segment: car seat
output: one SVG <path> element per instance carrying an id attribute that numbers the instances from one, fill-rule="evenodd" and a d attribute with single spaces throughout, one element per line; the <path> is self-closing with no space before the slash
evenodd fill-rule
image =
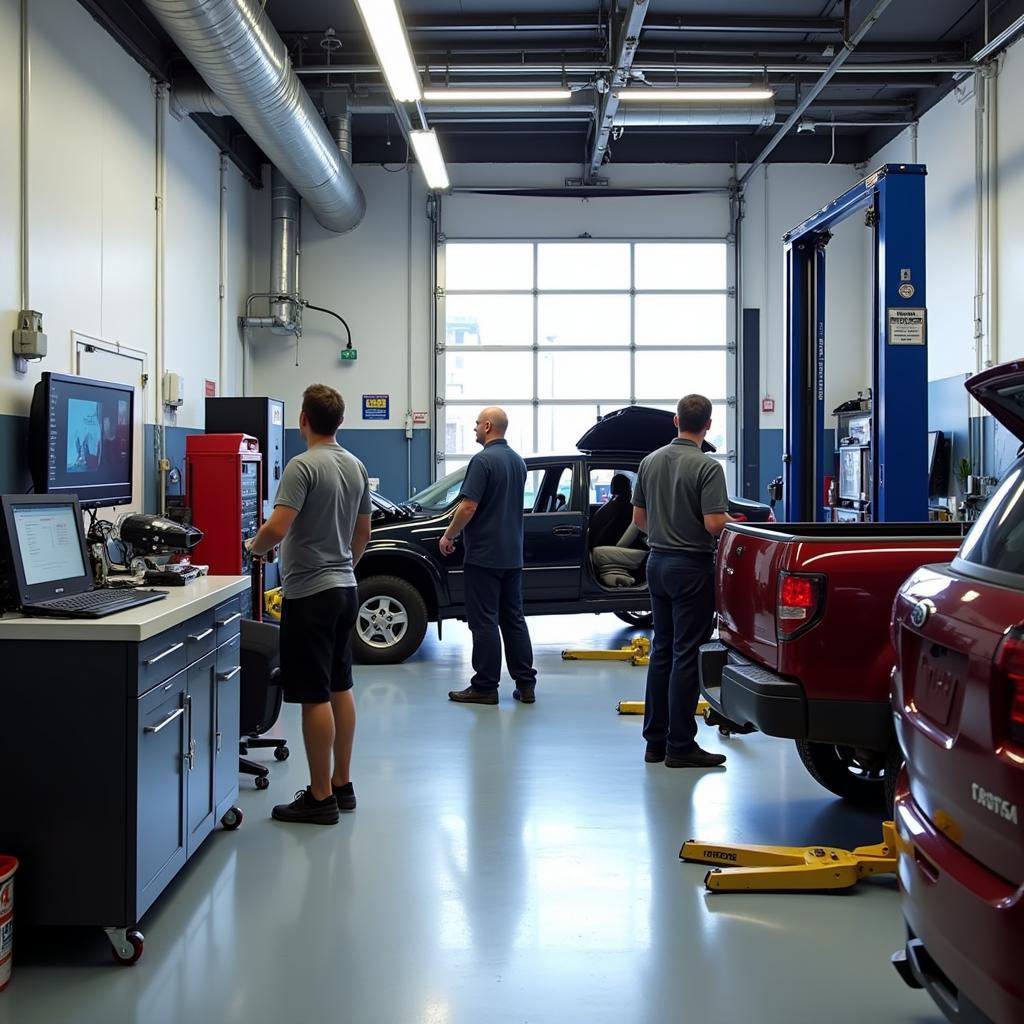
<path id="1" fill-rule="evenodd" d="M 632 489 L 630 479 L 623 474 L 614 474 L 610 482 L 611 499 L 596 509 L 591 518 L 588 543 L 591 550 L 600 546 L 614 546 L 632 521 Z"/>

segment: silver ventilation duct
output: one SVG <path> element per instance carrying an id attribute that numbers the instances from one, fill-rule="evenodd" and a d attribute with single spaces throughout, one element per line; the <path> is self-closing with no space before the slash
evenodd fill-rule
<path id="1" fill-rule="evenodd" d="M 348 163 L 343 159 L 310 98 L 293 71 L 287 50 L 266 14 L 261 0 L 144 0 L 150 10 L 224 106 L 300 194 L 319 223 L 328 230 L 345 233 L 359 224 L 365 212 L 365 197 Z"/>
<path id="2" fill-rule="evenodd" d="M 299 225 L 300 203 L 298 194 L 278 169 L 273 167 L 271 177 L 271 222 L 270 295 L 278 297 L 299 295 Z M 272 297 L 270 309 L 274 333 L 292 333 L 295 329 L 296 302 Z"/>

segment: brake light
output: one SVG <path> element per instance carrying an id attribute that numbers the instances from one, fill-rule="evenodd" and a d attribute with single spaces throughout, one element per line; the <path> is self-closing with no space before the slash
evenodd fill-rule
<path id="1" fill-rule="evenodd" d="M 747 522 L 748 518 L 745 514 L 741 513 L 736 513 L 731 517 L 734 522 Z"/>
<path id="2" fill-rule="evenodd" d="M 773 523 L 777 521 L 772 510 L 769 509 L 767 517 L 767 522 Z"/>
<path id="3" fill-rule="evenodd" d="M 1005 635 L 997 650 L 994 661 L 995 670 L 1005 679 L 1008 706 L 1008 732 L 1010 740 L 1018 745 L 1024 746 L 1024 630 L 1018 627 Z"/>
<path id="4" fill-rule="evenodd" d="M 790 639 L 806 631 L 817 621 L 821 614 L 823 605 L 825 576 L 812 574 L 779 573 L 776 612 L 776 628 L 777 638 L 781 640 Z"/>

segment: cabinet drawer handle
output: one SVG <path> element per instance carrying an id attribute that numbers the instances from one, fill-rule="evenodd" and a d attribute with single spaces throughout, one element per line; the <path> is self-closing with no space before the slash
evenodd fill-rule
<path id="1" fill-rule="evenodd" d="M 184 644 L 183 642 L 178 642 L 160 654 L 152 658 L 145 661 L 144 664 L 147 667 L 157 663 L 157 662 L 183 648 Z"/>
<path id="2" fill-rule="evenodd" d="M 203 640 L 213 633 L 213 628 L 211 627 L 196 635 L 188 634 L 188 639 L 195 642 Z"/>
<path id="3" fill-rule="evenodd" d="M 216 678 L 220 681 L 229 681 L 241 671 L 241 666 L 237 664 L 231 671 L 218 673 Z"/>
<path id="4" fill-rule="evenodd" d="M 172 722 L 183 715 L 185 710 L 183 706 L 170 713 L 160 724 L 154 726 L 150 725 L 144 727 L 144 732 L 154 734 L 159 732 Z"/>
<path id="5" fill-rule="evenodd" d="M 219 626 L 225 626 L 242 617 L 241 611 L 230 616 L 226 619 L 222 620 L 217 620 L 216 623 Z"/>

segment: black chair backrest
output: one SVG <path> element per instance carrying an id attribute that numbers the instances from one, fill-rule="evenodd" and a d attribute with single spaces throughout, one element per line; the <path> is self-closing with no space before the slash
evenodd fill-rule
<path id="1" fill-rule="evenodd" d="M 591 550 L 599 546 L 615 546 L 632 520 L 632 507 L 631 503 L 632 489 L 629 478 L 622 474 L 615 474 L 612 478 L 610 486 L 612 496 L 607 502 L 596 509 L 591 518 L 588 545 Z"/>
<path id="2" fill-rule="evenodd" d="M 279 662 L 279 626 L 243 619 L 241 623 L 240 659 L 241 665 L 241 691 L 240 732 L 242 736 L 265 733 L 275 724 L 280 713 L 283 701 Z"/>

